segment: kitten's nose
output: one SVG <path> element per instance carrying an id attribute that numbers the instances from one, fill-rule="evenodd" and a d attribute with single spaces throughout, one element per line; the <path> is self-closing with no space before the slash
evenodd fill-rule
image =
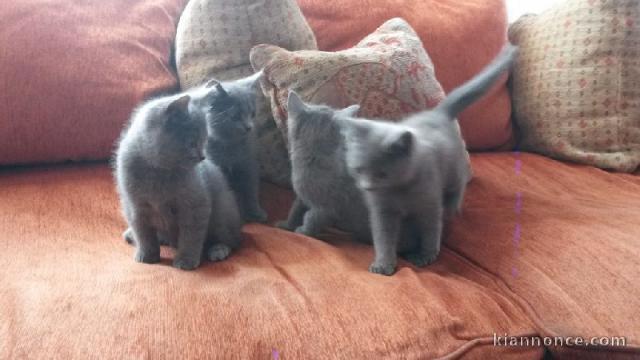
<path id="1" fill-rule="evenodd" d="M 202 154 L 200 154 L 199 159 L 200 157 L 200 161 L 204 161 L 206 157 Z"/>
<path id="2" fill-rule="evenodd" d="M 253 124 L 246 124 L 244 127 L 244 128 L 246 132 L 250 132 L 251 131 L 253 126 L 251 125 Z"/>

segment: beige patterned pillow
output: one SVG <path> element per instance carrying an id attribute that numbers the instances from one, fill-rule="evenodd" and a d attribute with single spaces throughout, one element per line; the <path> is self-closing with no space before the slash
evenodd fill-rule
<path id="1" fill-rule="evenodd" d="M 554 157 L 619 171 L 632 172 L 640 165 L 640 8 L 638 0 L 569 0 L 538 16 L 525 16 L 511 26 L 510 35 L 511 41 L 522 48 L 513 76 L 513 96 L 515 116 L 522 133 L 522 148 Z"/>
<path id="2" fill-rule="evenodd" d="M 179 21 L 176 37 L 176 62 L 181 88 L 186 89 L 199 85 L 213 77 L 220 80 L 233 80 L 249 75 L 253 72 L 249 59 L 250 50 L 253 46 L 263 43 L 275 44 L 291 50 L 308 49 L 318 49 L 315 38 L 295 0 L 190 0 Z M 263 177 L 279 184 L 288 184 L 290 169 L 286 148 L 271 116 L 271 112 L 265 99 L 260 99 L 256 125 L 260 150 L 259 157 Z"/>
<path id="3" fill-rule="evenodd" d="M 293 89 L 307 102 L 325 104 L 340 108 L 355 104 L 361 104 L 360 116 L 384 119 L 399 119 L 411 113 L 432 107 L 444 98 L 444 91 L 435 77 L 433 65 L 418 36 L 406 21 L 397 18 L 388 21 L 354 47 L 343 51 L 333 52 L 311 51 L 299 51 L 291 52 L 276 46 L 266 45 L 256 46 L 251 53 L 251 61 L 255 69 L 264 67 L 265 75 L 262 82 L 264 92 L 270 96 L 274 120 L 286 135 L 286 101 L 289 89 Z"/>
<path id="4" fill-rule="evenodd" d="M 180 83 L 183 88 L 190 88 L 201 84 L 204 80 L 214 76 L 220 80 L 231 80 L 250 75 L 253 71 L 249 59 L 251 48 L 256 45 L 266 43 L 280 46 L 290 50 L 317 49 L 315 38 L 295 0 L 190 0 L 179 21 L 176 37 L 176 61 Z"/>

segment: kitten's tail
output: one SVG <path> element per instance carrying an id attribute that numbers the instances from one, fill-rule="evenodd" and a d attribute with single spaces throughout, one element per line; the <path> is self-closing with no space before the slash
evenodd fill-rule
<path id="1" fill-rule="evenodd" d="M 509 69 L 517 57 L 518 47 L 509 44 L 503 48 L 498 56 L 477 75 L 466 83 L 451 91 L 448 95 L 439 105 L 435 107 L 434 111 L 443 112 L 453 120 L 457 117 L 459 113 L 478 100 L 488 91 L 501 76 L 503 72 Z"/>

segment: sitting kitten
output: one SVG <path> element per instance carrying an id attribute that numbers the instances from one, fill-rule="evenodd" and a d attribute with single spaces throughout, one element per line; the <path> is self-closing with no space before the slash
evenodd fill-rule
<path id="1" fill-rule="evenodd" d="M 350 172 L 363 192 L 369 209 L 375 248 L 375 259 L 370 268 L 371 272 L 390 275 L 395 271 L 397 261 L 396 250 L 402 222 L 407 218 L 416 221 L 421 231 L 421 242 L 419 251 L 411 256 L 412 263 L 425 266 L 436 260 L 440 250 L 444 210 L 456 213 L 460 210 L 466 185 L 470 176 L 465 147 L 456 118 L 458 114 L 483 96 L 511 65 L 517 55 L 517 48 L 509 45 L 492 63 L 473 79 L 453 91 L 435 109 L 416 114 L 398 123 L 383 122 L 352 118 L 338 115 L 346 141 L 346 160 Z"/>
<path id="2" fill-rule="evenodd" d="M 190 97 L 185 94 L 161 98 L 147 102 L 134 112 L 129 128 L 123 132 L 115 157 L 115 172 L 117 187 L 126 219 L 130 227 L 124 234 L 125 239 L 137 245 L 135 261 L 154 264 L 160 260 L 160 241 L 177 246 L 177 253 L 173 265 L 178 268 L 188 270 L 196 268 L 200 263 L 206 240 L 215 242 L 208 250 L 208 258 L 214 262 L 227 257 L 232 249 L 239 245 L 241 222 L 236 203 L 223 175 L 216 165 L 205 159 L 204 150 L 207 135 L 205 115 L 190 112 Z"/>
<path id="3" fill-rule="evenodd" d="M 216 80 L 212 80 L 203 87 L 193 91 L 194 103 L 206 111 L 209 136 L 206 155 L 222 169 L 236 197 L 243 217 L 246 221 L 264 222 L 267 218 L 266 212 L 261 208 L 258 197 L 259 179 L 259 166 L 256 154 L 256 137 L 252 127 L 256 113 L 256 98 L 259 79 L 262 73 L 259 72 L 251 76 L 239 80 L 221 83 Z"/>
<path id="4" fill-rule="evenodd" d="M 287 221 L 277 223 L 280 228 L 315 237 L 331 226 L 350 233 L 358 240 L 370 243 L 372 239 L 368 212 L 363 196 L 346 167 L 344 141 L 340 131 L 340 127 L 333 117 L 352 117 L 360 110 L 358 104 L 338 111 L 326 106 L 305 104 L 294 91 L 290 91 L 288 99 L 288 137 L 292 167 L 292 183 L 296 196 Z M 403 253 L 415 245 L 415 241 L 411 242 L 411 232 L 407 232 L 407 239 L 398 250 Z"/>

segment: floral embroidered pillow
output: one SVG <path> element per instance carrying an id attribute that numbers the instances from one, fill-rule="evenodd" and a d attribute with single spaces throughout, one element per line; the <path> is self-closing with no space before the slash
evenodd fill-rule
<path id="1" fill-rule="evenodd" d="M 265 75 L 262 81 L 263 90 L 270 99 L 273 117 L 285 136 L 287 120 L 286 101 L 289 89 L 295 90 L 305 101 L 329 105 L 338 108 L 356 104 L 361 104 L 360 116 L 371 118 L 397 120 L 409 114 L 435 106 L 444 96 L 443 90 L 435 76 L 433 64 L 423 47 L 421 40 L 408 23 L 400 18 L 389 20 L 351 49 L 335 52 L 309 51 L 289 51 L 280 47 L 271 45 L 261 45 L 254 47 L 251 53 L 251 61 L 254 69 L 264 69 Z"/>

